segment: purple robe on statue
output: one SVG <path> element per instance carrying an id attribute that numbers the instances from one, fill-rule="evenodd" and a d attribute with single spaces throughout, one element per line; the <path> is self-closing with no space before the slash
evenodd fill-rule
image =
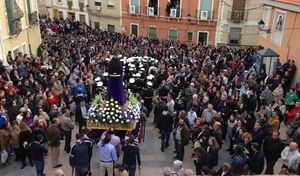
<path id="1" fill-rule="evenodd" d="M 113 101 L 118 101 L 120 105 L 121 106 L 122 106 L 126 103 L 125 92 L 123 82 L 123 75 L 114 74 L 110 74 L 109 77 L 108 83 L 107 96 L 107 100 L 110 100 L 112 98 L 115 100 Z"/>

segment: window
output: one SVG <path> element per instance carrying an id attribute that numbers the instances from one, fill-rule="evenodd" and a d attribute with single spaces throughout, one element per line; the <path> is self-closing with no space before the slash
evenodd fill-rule
<path id="1" fill-rule="evenodd" d="M 114 7 L 114 0 L 108 0 L 107 5 L 109 7 Z"/>
<path id="2" fill-rule="evenodd" d="M 229 42 L 230 44 L 234 44 L 238 45 L 240 44 L 242 29 L 240 28 L 232 27 L 231 29 L 230 27 Z"/>
<path id="3" fill-rule="evenodd" d="M 100 23 L 98 22 L 94 22 L 94 25 L 95 29 L 100 29 Z"/>
<path id="4" fill-rule="evenodd" d="M 151 16 L 157 16 L 158 14 L 158 0 L 149 0 L 148 7 L 148 15 Z"/>
<path id="5" fill-rule="evenodd" d="M 25 42 L 22 46 L 22 51 L 25 55 L 27 53 L 27 49 L 26 44 Z"/>
<path id="6" fill-rule="evenodd" d="M 84 9 L 84 3 L 79 3 L 79 8 L 82 13 Z"/>
<path id="7" fill-rule="evenodd" d="M 101 8 L 101 2 L 99 1 L 95 1 L 95 6 L 100 6 Z"/>
<path id="8" fill-rule="evenodd" d="M 151 40 L 152 39 L 157 37 L 157 28 L 155 27 L 149 27 L 148 32 L 148 36 Z"/>
<path id="9" fill-rule="evenodd" d="M 171 29 L 170 31 L 169 29 L 169 34 L 168 39 L 171 41 L 176 41 L 177 39 L 177 33 L 178 33 L 176 29 Z"/>
<path id="10" fill-rule="evenodd" d="M 201 0 L 200 5 L 200 12 L 199 16 L 201 20 L 208 20 L 212 19 L 212 6 L 213 0 Z"/>
<path id="11" fill-rule="evenodd" d="M 180 0 L 171 0 L 167 5 L 166 9 L 168 16 L 175 18 L 178 17 L 176 18 L 180 17 Z"/>
<path id="12" fill-rule="evenodd" d="M 19 56 L 18 55 L 19 51 L 19 47 L 15 47 L 17 48 L 13 49 L 13 57 Z"/>
<path id="13" fill-rule="evenodd" d="M 193 32 L 187 32 L 186 35 L 186 39 L 189 43 L 190 42 L 193 40 Z"/>
<path id="14" fill-rule="evenodd" d="M 72 1 L 68 1 L 67 5 L 68 3 L 68 10 L 72 10 Z"/>
<path id="15" fill-rule="evenodd" d="M 129 0 L 131 1 L 129 9 L 130 9 L 130 13 L 133 14 L 139 14 L 140 2 L 140 0 Z"/>
<path id="16" fill-rule="evenodd" d="M 199 32 L 198 39 L 198 43 L 202 44 L 203 45 L 207 45 L 208 35 L 208 33 L 206 32 Z"/>
<path id="17" fill-rule="evenodd" d="M 81 14 L 79 14 L 79 20 L 81 23 L 85 23 L 86 22 L 85 17 L 85 15 Z"/>
<path id="18" fill-rule="evenodd" d="M 279 46 L 281 45 L 281 40 L 283 33 L 285 22 L 285 13 L 280 11 L 276 11 L 276 12 L 273 24 L 273 31 L 271 39 L 273 43 Z"/>
<path id="19" fill-rule="evenodd" d="M 108 32 L 115 32 L 115 26 L 113 25 L 108 24 L 107 27 Z"/>
<path id="20" fill-rule="evenodd" d="M 263 13 L 263 15 L 262 19 L 265 23 L 265 27 L 263 28 L 268 29 L 269 29 L 269 25 L 270 15 L 271 9 L 270 8 L 266 8 L 265 6 Z M 265 37 L 266 37 L 266 32 L 261 32 L 261 35 Z"/>
<path id="21" fill-rule="evenodd" d="M 136 35 L 134 36 L 138 36 L 138 25 L 136 24 L 131 24 L 131 34 Z"/>
<path id="22" fill-rule="evenodd" d="M 58 15 L 59 19 L 64 19 L 63 12 L 62 11 L 58 11 Z"/>

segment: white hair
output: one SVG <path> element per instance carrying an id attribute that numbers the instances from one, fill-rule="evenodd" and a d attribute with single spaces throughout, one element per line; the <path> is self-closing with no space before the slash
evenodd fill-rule
<path id="1" fill-rule="evenodd" d="M 182 168 L 183 164 L 183 162 L 179 160 L 175 160 L 173 163 L 173 165 L 174 169 L 178 169 L 178 170 Z"/>
<path id="2" fill-rule="evenodd" d="M 198 98 L 198 96 L 199 95 L 195 94 L 194 93 L 193 98 Z"/>

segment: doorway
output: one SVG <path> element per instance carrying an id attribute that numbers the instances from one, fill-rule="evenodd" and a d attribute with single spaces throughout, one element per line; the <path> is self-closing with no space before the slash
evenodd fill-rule
<path id="1" fill-rule="evenodd" d="M 199 32 L 198 35 L 198 43 L 200 44 L 207 45 L 208 39 L 208 32 Z"/>

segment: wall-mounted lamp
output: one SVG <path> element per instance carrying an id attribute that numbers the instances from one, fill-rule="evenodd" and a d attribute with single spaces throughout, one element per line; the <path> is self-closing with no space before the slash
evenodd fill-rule
<path id="1" fill-rule="evenodd" d="M 258 23 L 259 30 L 267 33 L 270 33 L 270 29 L 265 29 L 265 22 L 261 19 Z"/>

